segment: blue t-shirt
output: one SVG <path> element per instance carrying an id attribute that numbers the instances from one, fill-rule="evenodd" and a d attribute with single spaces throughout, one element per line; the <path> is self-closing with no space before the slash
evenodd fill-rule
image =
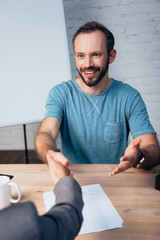
<path id="1" fill-rule="evenodd" d="M 61 138 L 61 152 L 69 159 L 71 163 L 93 163 L 100 164 L 104 163 L 109 164 L 118 164 L 120 157 L 124 155 L 124 152 L 128 144 L 128 136 L 130 131 L 133 138 L 142 135 L 155 132 L 149 120 L 145 105 L 138 91 L 128 85 L 113 79 L 112 83 L 108 89 L 103 93 L 94 95 L 83 92 L 78 86 L 74 78 L 73 79 L 55 86 L 50 91 L 46 105 L 46 111 L 45 118 L 52 117 L 58 118 L 61 124 L 60 128 Z"/>

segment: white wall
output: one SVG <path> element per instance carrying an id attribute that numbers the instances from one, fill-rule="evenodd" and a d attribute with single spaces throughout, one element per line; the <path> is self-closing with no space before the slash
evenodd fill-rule
<path id="1" fill-rule="evenodd" d="M 70 55 L 73 77 L 77 75 L 74 60 L 71 41 L 73 35 L 79 26 L 86 22 L 95 20 L 101 22 L 113 32 L 116 42 L 115 47 L 117 51 L 117 57 L 114 63 L 110 67 L 110 76 L 128 83 L 139 90 L 146 104 L 151 121 L 157 133 L 158 138 L 160 143 L 160 63 L 160 0 L 99 0 L 64 0 L 64 6 Z M 24 149 L 23 130 L 22 126 L 15 126 L 17 127 L 4 128 L 0 129 L 0 150 L 11 149 Z M 31 124 L 27 125 L 27 137 L 29 150 L 34 148 L 34 137 L 40 124 L 41 123 Z"/>
<path id="2" fill-rule="evenodd" d="M 6 0 L 0 2 L 0 76 L 0 127 L 18 125 L 26 123 L 40 122 L 44 115 L 46 98 L 47 98 L 49 90 L 55 85 L 61 82 L 62 78 L 66 81 L 71 78 L 71 74 L 68 47 L 66 30 L 63 7 L 63 0 L 35 0 L 31 1 L 25 0 Z"/>

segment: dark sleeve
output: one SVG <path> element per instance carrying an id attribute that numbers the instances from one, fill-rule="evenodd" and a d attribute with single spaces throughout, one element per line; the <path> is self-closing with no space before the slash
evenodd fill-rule
<path id="1" fill-rule="evenodd" d="M 4 209 L 0 211 L 0 240 L 35 240 L 53 240 L 57 239 L 64 240 L 70 239 L 70 240 L 75 238 L 79 231 L 82 223 L 82 212 L 83 202 L 82 198 L 81 189 L 79 185 L 73 178 L 69 177 L 65 177 L 60 179 L 55 188 L 56 201 L 56 205 L 48 212 L 44 215 L 39 217 L 36 208 L 32 202 L 28 202 L 14 205 L 10 207 Z"/>
<path id="2" fill-rule="evenodd" d="M 56 186 L 54 190 L 56 197 L 56 205 L 49 210 L 46 214 L 40 217 L 41 231 L 42 229 L 43 235 L 43 239 L 49 239 L 56 240 L 54 239 L 67 240 L 71 240 L 75 238 L 79 231 L 83 220 L 82 213 L 83 204 L 81 188 L 77 182 L 77 181 L 70 177 L 65 177 L 61 179 L 60 179 Z"/>
<path id="3" fill-rule="evenodd" d="M 36 208 L 32 202 L 28 202 L 26 203 L 16 204 L 10 207 L 4 209 L 0 211 L 0 239 L 5 240 L 32 240 L 32 239 L 36 240 L 40 240 L 41 238 L 40 227 L 39 222 L 39 218 L 37 214 Z"/>

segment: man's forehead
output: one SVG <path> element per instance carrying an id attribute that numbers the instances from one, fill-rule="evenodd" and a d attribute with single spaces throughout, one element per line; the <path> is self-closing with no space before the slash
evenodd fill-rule
<path id="1" fill-rule="evenodd" d="M 98 51 L 102 50 L 102 48 L 106 47 L 106 39 L 104 35 L 101 31 L 97 30 L 96 31 L 88 33 L 81 33 L 75 38 L 74 45 L 74 49 L 77 53 L 77 51 L 89 50 L 89 49 L 93 51 L 93 50 Z"/>

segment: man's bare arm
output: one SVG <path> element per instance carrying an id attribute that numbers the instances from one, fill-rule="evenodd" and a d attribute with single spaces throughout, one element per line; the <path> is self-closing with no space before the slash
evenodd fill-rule
<path id="1" fill-rule="evenodd" d="M 160 163 L 160 150 L 158 142 L 155 134 L 146 134 L 144 135 L 143 135 L 134 139 L 129 145 L 126 149 L 125 153 L 123 154 L 125 155 L 120 158 L 120 164 L 111 172 L 108 174 L 111 176 L 116 174 L 122 172 L 131 167 L 137 166 L 137 167 L 146 169 L 151 167 L 157 164 L 158 163 Z M 138 162 L 142 159 L 143 159 L 142 162 Z"/>
<path id="2" fill-rule="evenodd" d="M 47 159 L 46 158 L 47 155 L 49 150 L 52 150 L 56 152 L 58 151 L 57 147 L 55 141 L 56 143 L 56 138 L 57 138 L 60 126 L 60 123 L 58 119 L 51 117 L 49 118 L 44 119 L 41 125 L 37 135 L 35 139 L 35 142 L 36 150 L 38 154 L 42 161 L 46 163 Z"/>
<path id="3" fill-rule="evenodd" d="M 71 164 L 69 160 L 60 152 L 59 151 L 56 145 L 56 138 L 57 138 L 60 126 L 60 124 L 59 120 L 53 117 L 49 117 L 51 118 L 46 118 L 42 123 L 37 135 L 35 139 L 35 142 L 36 150 L 40 158 L 43 162 L 47 163 L 47 157 L 51 157 L 54 160 L 61 163 L 64 166 L 68 169 L 71 170 Z"/>
<path id="4" fill-rule="evenodd" d="M 155 134 L 145 134 L 147 135 L 140 136 L 141 140 L 140 146 L 139 151 L 140 149 L 140 158 L 144 158 L 142 159 L 145 160 L 139 163 L 138 163 L 137 167 L 143 168 L 146 169 L 152 167 L 157 164 L 160 163 L 160 149 L 159 144 L 157 138 Z"/>

